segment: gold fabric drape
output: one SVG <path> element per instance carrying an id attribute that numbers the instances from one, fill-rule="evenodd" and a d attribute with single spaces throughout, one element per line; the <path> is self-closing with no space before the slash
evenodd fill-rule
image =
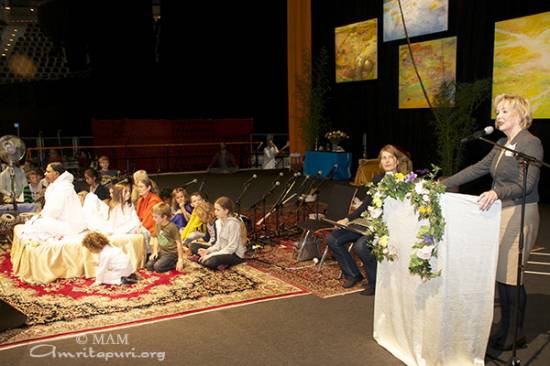
<path id="1" fill-rule="evenodd" d="M 17 225 L 14 230 L 14 238 L 11 253 L 13 272 L 20 280 L 32 284 L 47 284 L 59 278 L 67 278 L 80 277 L 91 278 L 95 277 L 98 261 L 98 257 L 82 246 L 81 242 L 84 236 L 83 234 L 64 239 L 60 242 L 39 243 L 31 240 L 21 240 L 20 235 L 23 225 Z M 135 271 L 143 267 L 146 253 L 144 236 L 140 234 L 127 234 L 125 235 L 113 235 L 109 237 L 111 245 L 118 247 L 128 255 Z"/>
<path id="2" fill-rule="evenodd" d="M 306 79 L 304 72 L 309 72 L 309 70 L 304 70 L 305 60 L 311 60 L 311 0 L 287 0 L 287 51 L 288 85 L 288 111 L 290 152 L 303 154 L 305 150 L 305 145 L 302 137 L 302 133 L 299 120 L 300 111 L 303 110 L 298 97 L 297 80 Z"/>

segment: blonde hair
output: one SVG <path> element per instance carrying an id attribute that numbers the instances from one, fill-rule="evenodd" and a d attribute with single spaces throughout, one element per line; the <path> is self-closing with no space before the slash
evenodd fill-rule
<path id="1" fill-rule="evenodd" d="M 147 172 L 144 170 L 139 170 L 133 173 L 133 181 L 137 183 L 138 182 L 149 178 Z"/>
<path id="2" fill-rule="evenodd" d="M 108 238 L 104 235 L 100 233 L 96 232 L 91 232 L 86 235 L 82 241 L 82 245 L 90 251 L 93 252 L 100 252 L 106 245 L 110 245 Z"/>
<path id="3" fill-rule="evenodd" d="M 189 201 L 189 197 L 187 191 L 182 187 L 177 187 L 172 190 L 171 195 L 171 206 L 173 210 L 177 210 L 180 208 L 176 200 L 176 195 L 180 192 L 184 194 L 184 204 L 188 203 Z"/>
<path id="4" fill-rule="evenodd" d="M 496 113 L 498 106 L 502 103 L 507 103 L 511 108 L 517 112 L 520 118 L 520 128 L 526 129 L 530 127 L 532 123 L 532 114 L 531 107 L 529 101 L 521 96 L 517 95 L 509 94 L 501 94 L 495 97 L 493 105 Z"/>
<path id="5" fill-rule="evenodd" d="M 152 207 L 152 213 L 156 215 L 162 216 L 166 216 L 168 218 L 172 217 L 171 216 L 171 209 L 169 205 L 163 202 L 159 202 Z"/>
<path id="6" fill-rule="evenodd" d="M 206 201 L 200 201 L 194 209 L 194 211 L 199 218 L 203 223 L 208 223 L 212 224 L 215 220 L 216 218 L 213 205 L 210 203 Z"/>

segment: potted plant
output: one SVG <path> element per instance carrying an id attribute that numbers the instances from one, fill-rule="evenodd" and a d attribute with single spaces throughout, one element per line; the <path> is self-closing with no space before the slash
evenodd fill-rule
<path id="1" fill-rule="evenodd" d="M 433 122 L 435 129 L 435 134 L 437 146 L 437 151 L 439 160 L 438 165 L 441 169 L 443 176 L 449 176 L 455 173 L 462 167 L 463 161 L 464 145 L 459 142 L 462 138 L 471 134 L 476 127 L 476 120 L 473 115 L 483 102 L 490 98 L 491 84 L 491 79 L 481 79 L 470 83 L 444 83 L 434 101 L 434 113 L 437 119 Z"/>
<path id="2" fill-rule="evenodd" d="M 297 80 L 297 94 L 300 101 L 300 124 L 302 131 L 302 137 L 305 141 L 306 149 L 310 150 L 317 146 L 319 142 L 318 140 L 324 131 L 328 130 L 330 124 L 326 117 L 326 103 L 330 89 L 330 83 L 328 75 L 328 67 L 329 57 L 326 49 L 322 48 L 317 58 L 312 62 L 311 57 L 304 57 L 304 63 L 305 77 Z"/>

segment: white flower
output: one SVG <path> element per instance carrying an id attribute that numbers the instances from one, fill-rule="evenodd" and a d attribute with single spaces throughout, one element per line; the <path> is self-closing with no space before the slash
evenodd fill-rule
<path id="1" fill-rule="evenodd" d="M 388 249 L 386 248 L 383 249 L 383 254 L 386 255 L 389 253 Z"/>
<path id="2" fill-rule="evenodd" d="M 395 247 L 391 247 L 390 251 L 390 255 L 392 256 L 396 256 L 397 254 L 397 249 Z"/>
<path id="3" fill-rule="evenodd" d="M 430 198 L 428 194 L 423 194 L 423 198 L 422 196 L 424 202 L 429 202 L 430 200 Z"/>
<path id="4" fill-rule="evenodd" d="M 407 193 L 405 196 L 406 199 L 410 200 L 412 196 L 411 193 Z"/>
<path id="5" fill-rule="evenodd" d="M 432 256 L 432 254 L 434 247 L 433 245 L 428 245 L 430 246 L 425 246 L 419 249 L 417 249 L 416 254 L 418 258 L 425 260 L 429 260 Z"/>
<path id="6" fill-rule="evenodd" d="M 418 182 L 416 183 L 415 184 L 415 192 L 420 195 L 426 194 L 430 192 L 428 190 L 424 188 L 424 186 L 423 182 Z"/>
<path id="7" fill-rule="evenodd" d="M 370 217 L 374 219 L 375 219 L 381 216 L 383 211 L 382 210 L 381 208 L 377 207 L 376 208 L 371 206 L 368 207 L 369 215 Z"/>

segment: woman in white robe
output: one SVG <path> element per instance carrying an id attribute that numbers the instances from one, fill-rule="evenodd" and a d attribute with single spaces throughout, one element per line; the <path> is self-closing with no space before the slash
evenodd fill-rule
<path id="1" fill-rule="evenodd" d="M 50 184 L 48 186 L 45 193 L 45 204 L 40 214 L 26 223 L 23 231 L 23 235 L 44 239 L 48 237 L 57 236 L 68 236 L 77 234 L 86 229 L 82 209 L 79 198 L 74 189 L 73 182 L 73 175 L 67 171 L 64 170 L 61 163 L 52 163 L 47 166 L 45 175 Z"/>

